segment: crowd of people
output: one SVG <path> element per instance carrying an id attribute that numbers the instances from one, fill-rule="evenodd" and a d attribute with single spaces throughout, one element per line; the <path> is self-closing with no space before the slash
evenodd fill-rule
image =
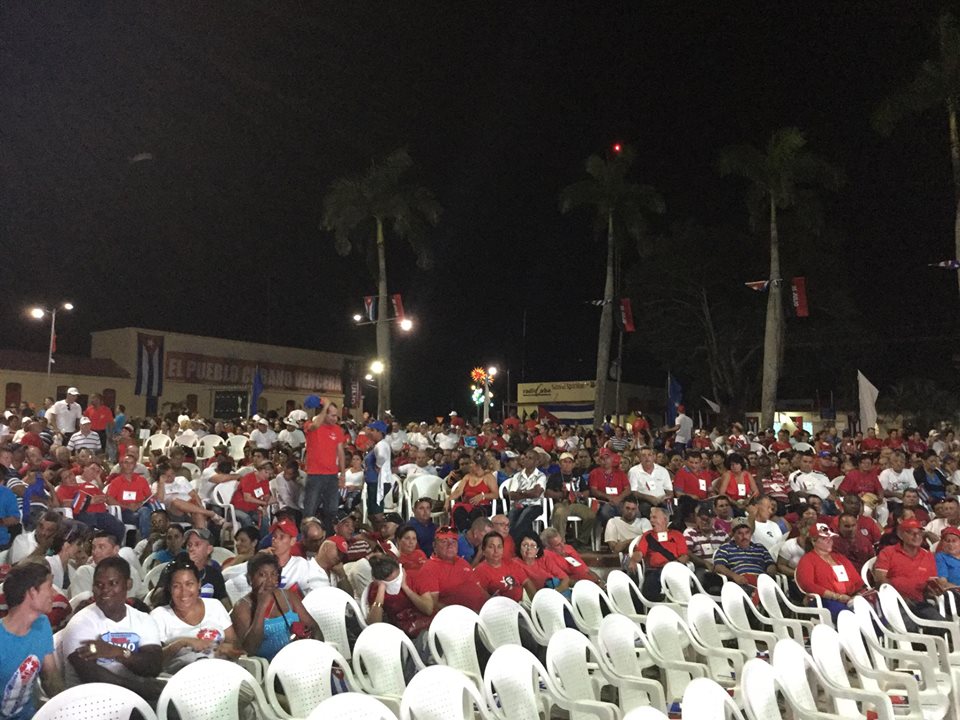
<path id="1" fill-rule="evenodd" d="M 307 402 L 308 409 L 213 423 L 186 413 L 140 421 L 113 414 L 95 395 L 83 409 L 72 387 L 64 400 L 8 409 L 0 426 L 0 552 L 4 553 L 0 632 L 0 717 L 30 718 L 41 678 L 45 696 L 82 682 L 111 682 L 156 702 L 165 675 L 201 658 L 272 657 L 289 642 L 321 634 L 304 601 L 316 588 L 336 586 L 355 596 L 367 623 L 388 622 L 404 630 L 427 661 L 426 631 L 439 608 L 456 603 L 478 611 L 488 598 L 501 595 L 518 601 L 541 592 L 569 593 L 577 582 L 604 584 L 605 553 L 636 577 L 647 599 L 662 600 L 660 570 L 669 562 L 688 563 L 708 593 L 731 581 L 752 592 L 761 574 L 774 575 L 799 603 L 816 596 L 834 616 L 872 586 L 889 582 L 923 618 L 938 616 L 931 598 L 960 587 L 959 443 L 951 429 L 849 433 L 827 427 L 812 437 L 801 429 L 746 433 L 737 422 L 724 432 L 695 429 L 681 407 L 676 423 L 655 429 L 645 417 L 590 429 L 516 417 L 471 426 L 455 413 L 430 424 L 344 416 L 334 403 Z"/>

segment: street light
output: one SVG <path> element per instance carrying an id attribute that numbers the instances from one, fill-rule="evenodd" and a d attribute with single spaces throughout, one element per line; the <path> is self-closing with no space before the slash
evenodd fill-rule
<path id="1" fill-rule="evenodd" d="M 411 330 L 413 326 L 413 321 L 409 318 L 405 318 L 400 321 L 399 325 L 401 330 L 407 332 Z"/>
<path id="2" fill-rule="evenodd" d="M 379 375 L 383 373 L 385 368 L 384 363 L 380 360 L 375 360 L 371 362 L 370 369 L 371 373 L 375 375 Z"/>
<path id="3" fill-rule="evenodd" d="M 492 382 L 498 371 L 495 366 L 490 366 L 484 376 L 484 401 L 483 422 L 485 423 L 490 421 L 490 401 L 493 396 L 492 392 L 490 390 L 490 385 Z"/>
<path id="4" fill-rule="evenodd" d="M 63 310 L 70 311 L 74 310 L 74 305 L 70 302 L 65 301 L 60 304 L 60 308 L 56 307 L 51 308 L 39 307 L 35 307 L 30 309 L 29 313 L 31 317 L 38 320 L 42 320 L 45 316 L 49 314 L 51 319 L 50 333 L 50 337 L 48 349 L 48 355 L 47 374 L 49 379 L 54 361 L 53 356 L 56 349 L 56 317 L 58 309 L 62 308 Z"/>

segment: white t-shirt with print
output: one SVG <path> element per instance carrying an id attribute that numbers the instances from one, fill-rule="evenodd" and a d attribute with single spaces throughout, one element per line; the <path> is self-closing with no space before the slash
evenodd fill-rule
<path id="1" fill-rule="evenodd" d="M 126 614 L 119 622 L 115 622 L 106 617 L 96 604 L 92 604 L 77 612 L 69 622 L 63 632 L 62 645 L 62 654 L 65 659 L 70 657 L 80 646 L 93 640 L 98 639 L 121 646 L 134 652 L 143 647 L 161 644 L 158 628 L 152 617 L 129 606 L 125 606 Z M 136 677 L 133 673 L 116 660 L 109 660 L 101 658 L 97 662 L 111 672 L 124 677 L 131 678 Z M 66 687 L 72 687 L 82 682 L 68 659 L 65 668 Z"/>
<path id="2" fill-rule="evenodd" d="M 150 614 L 157 626 L 161 643 L 167 645 L 176 640 L 186 637 L 212 640 L 213 642 L 209 650 L 199 653 L 188 647 L 182 648 L 163 668 L 169 672 L 173 672 L 188 663 L 201 658 L 213 658 L 216 650 L 225 639 L 227 630 L 232 626 L 232 621 L 223 604 L 218 600 L 210 598 L 201 598 L 205 612 L 200 622 L 194 625 L 190 625 L 179 618 L 170 606 L 156 607 Z"/>

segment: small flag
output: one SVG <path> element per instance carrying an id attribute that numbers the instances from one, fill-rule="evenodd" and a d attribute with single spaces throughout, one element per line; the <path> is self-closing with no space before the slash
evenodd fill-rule
<path id="1" fill-rule="evenodd" d="M 404 310 L 402 302 L 401 294 L 392 294 L 391 299 L 392 303 L 395 317 L 401 322 L 404 318 Z"/>
<path id="2" fill-rule="evenodd" d="M 364 307 L 366 316 L 370 322 L 375 322 L 377 314 L 377 302 L 378 298 L 375 296 L 364 296 Z"/>
<path id="3" fill-rule="evenodd" d="M 927 266 L 932 267 L 937 267 L 952 270 L 956 270 L 960 269 L 960 261 L 956 260 L 948 260 L 937 263 L 932 263 Z"/>
<path id="4" fill-rule="evenodd" d="M 760 292 L 765 291 L 768 289 L 770 282 L 768 279 L 763 281 L 759 281 L 745 282 L 744 285 L 752 290 Z"/>
<path id="5" fill-rule="evenodd" d="M 630 333 L 636 330 L 633 318 L 631 302 L 629 298 L 622 298 L 620 301 L 622 325 L 624 332 Z"/>
<path id="6" fill-rule="evenodd" d="M 57 335 L 53 334 L 51 338 L 50 347 L 50 355 L 56 354 L 57 344 Z"/>
<path id="7" fill-rule="evenodd" d="M 601 307 L 608 304 L 612 304 L 613 300 L 607 300 L 601 299 L 599 300 L 595 300 L 585 301 L 584 304 L 592 305 L 597 307 Z"/>
<path id="8" fill-rule="evenodd" d="M 809 317 L 809 310 L 807 300 L 805 281 L 805 277 L 794 277 L 791 285 L 792 293 L 792 303 L 796 317 Z"/>
<path id="9" fill-rule="evenodd" d="M 700 396 L 706 403 L 714 413 L 719 413 L 721 409 L 720 405 L 716 402 L 706 398 L 705 396 Z"/>

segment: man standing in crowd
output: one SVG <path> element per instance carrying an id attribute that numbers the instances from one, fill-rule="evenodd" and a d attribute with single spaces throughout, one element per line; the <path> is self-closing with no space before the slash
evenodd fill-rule
<path id="1" fill-rule="evenodd" d="M 46 417 L 51 430 L 67 438 L 78 429 L 78 424 L 83 414 L 82 409 L 77 401 L 79 393 L 76 387 L 70 387 L 67 391 L 65 399 L 55 402 L 46 413 Z"/>
<path id="2" fill-rule="evenodd" d="M 339 488 L 344 486 L 346 466 L 344 446 L 346 438 L 338 423 L 339 411 L 336 405 L 329 403 L 311 421 L 307 421 L 303 426 L 306 446 L 306 469 L 307 477 L 303 500 L 303 512 L 306 517 L 315 516 L 320 517 L 328 534 L 332 534 L 336 515 L 339 504 Z"/>
<path id="3" fill-rule="evenodd" d="M 101 395 L 95 393 L 89 397 L 89 405 L 84 412 L 84 416 L 90 419 L 90 428 L 98 435 L 101 444 L 101 448 L 105 450 L 108 446 L 108 442 L 113 427 L 114 417 L 110 408 L 103 404 Z"/>
<path id="4" fill-rule="evenodd" d="M 676 424 L 672 427 L 667 429 L 666 432 L 676 432 L 673 449 L 683 452 L 688 448 L 691 442 L 693 434 L 693 420 L 685 414 L 685 408 L 682 404 L 677 406 L 677 411 Z"/>
<path id="5" fill-rule="evenodd" d="M 367 491 L 367 513 L 372 522 L 379 523 L 382 519 L 384 509 L 383 500 L 386 495 L 392 491 L 393 484 L 392 463 L 392 451 L 389 442 L 386 437 L 390 427 L 383 421 L 377 420 L 370 423 L 367 427 L 367 431 L 374 443 L 372 450 L 364 457 L 364 479 Z"/>

